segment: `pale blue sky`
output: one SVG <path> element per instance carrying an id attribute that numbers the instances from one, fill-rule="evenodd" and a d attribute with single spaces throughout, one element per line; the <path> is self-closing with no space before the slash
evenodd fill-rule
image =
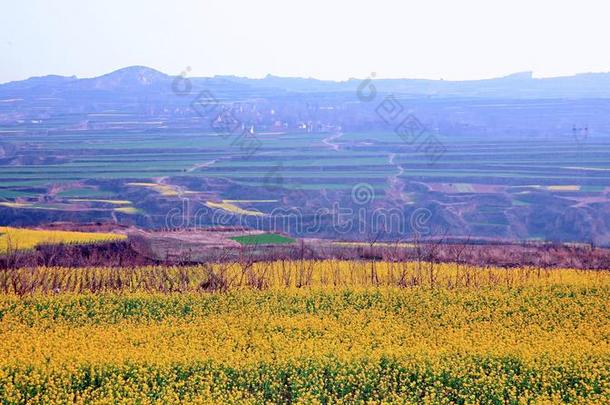
<path id="1" fill-rule="evenodd" d="M 320 0 L 294 1 L 203 0 L 197 1 L 87 0 L 0 0 L 0 82 L 47 74 L 76 75 L 80 77 L 90 77 L 131 65 L 146 65 L 171 74 L 178 74 L 188 66 L 197 77 L 221 74 L 261 77 L 267 74 L 341 80 L 351 77 L 364 77 L 375 71 L 379 77 L 466 79 L 495 77 L 531 69 L 538 78 L 594 71 L 610 71 L 610 53 L 607 42 L 610 37 L 610 3 L 602 1 L 559 1 L 535 0 L 397 1 L 386 0 L 364 1 Z"/>

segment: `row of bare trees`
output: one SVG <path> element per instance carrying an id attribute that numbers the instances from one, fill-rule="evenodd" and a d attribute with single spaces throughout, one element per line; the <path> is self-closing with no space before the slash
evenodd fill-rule
<path id="1" fill-rule="evenodd" d="M 24 250 L 8 241 L 0 254 L 0 269 L 43 266 L 48 267 L 127 267 L 147 265 L 189 265 L 205 263 L 237 263 L 243 268 L 248 268 L 255 262 L 273 262 L 285 260 L 311 260 L 332 259 L 365 261 L 369 262 L 370 278 L 373 283 L 377 277 L 375 267 L 377 261 L 396 262 L 415 262 L 419 268 L 427 268 L 431 278 L 435 278 L 434 263 L 449 262 L 461 265 L 512 267 L 522 267 L 526 266 L 546 268 L 610 269 L 610 250 L 582 245 L 513 244 L 493 245 L 484 245 L 467 243 L 448 243 L 441 238 L 434 240 L 418 240 L 387 242 L 370 241 L 358 244 L 339 244 L 323 241 L 306 242 L 302 240 L 295 244 L 280 246 L 252 245 L 237 247 L 212 248 L 203 246 L 194 251 L 181 251 L 180 255 L 160 257 L 155 255 L 146 238 L 136 237 L 127 240 L 87 245 L 54 244 L 38 246 L 34 249 Z"/>

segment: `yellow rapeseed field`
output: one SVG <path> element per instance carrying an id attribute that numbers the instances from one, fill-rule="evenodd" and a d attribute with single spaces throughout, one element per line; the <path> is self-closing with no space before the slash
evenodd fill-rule
<path id="1" fill-rule="evenodd" d="M 9 250 L 24 249 L 31 249 L 40 244 L 75 243 L 91 243 L 126 239 L 126 235 L 109 233 L 76 232 L 70 231 L 46 230 L 42 230 L 8 227 L 0 227 L 0 254 Z"/>
<path id="2" fill-rule="evenodd" d="M 233 263 L 184 267 L 149 267 L 125 269 L 83 269 L 43 268 L 0 271 L 0 397 L 4 403 L 289 403 L 555 403 L 566 402 L 598 404 L 610 402 L 610 272 L 603 271 L 483 268 L 453 264 L 329 261 L 279 261 L 267 263 Z"/>
<path id="3" fill-rule="evenodd" d="M 144 187 L 152 189 L 164 196 L 171 197 L 179 195 L 178 191 L 172 187 L 173 186 L 157 183 L 135 182 L 127 183 L 128 186 Z"/>
<path id="4" fill-rule="evenodd" d="M 141 210 L 138 209 L 134 207 L 129 206 L 127 207 L 123 207 L 115 208 L 114 211 L 126 214 L 134 215 L 135 214 L 141 213 Z"/>
<path id="5" fill-rule="evenodd" d="M 547 189 L 551 191 L 579 191 L 582 187 L 578 185 L 554 185 L 552 186 L 548 186 Z"/>
<path id="6" fill-rule="evenodd" d="M 223 200 L 222 202 L 218 203 L 210 201 L 206 202 L 206 206 L 216 209 L 221 209 L 225 211 L 241 215 L 259 216 L 263 216 L 264 214 L 258 211 L 243 209 L 228 200 Z"/>
<path id="7" fill-rule="evenodd" d="M 70 202 L 85 202 L 102 203 L 116 205 L 130 205 L 131 201 L 127 200 L 123 200 L 101 199 L 97 199 L 77 198 L 73 198 L 68 200 Z"/>

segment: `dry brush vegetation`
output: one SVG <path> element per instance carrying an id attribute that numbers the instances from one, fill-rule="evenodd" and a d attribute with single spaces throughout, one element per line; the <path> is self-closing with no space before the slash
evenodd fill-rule
<path id="1" fill-rule="evenodd" d="M 414 287 L 447 289 L 466 288 L 515 288 L 561 284 L 573 285 L 602 283 L 608 279 L 608 272 L 570 269 L 547 269 L 526 267 L 510 269 L 495 267 L 478 267 L 455 263 L 326 260 L 279 260 L 271 262 L 259 262 L 248 260 L 185 266 L 103 267 L 72 268 L 68 267 L 36 267 L 0 270 L 0 293 L 17 295 L 59 293 L 142 292 L 163 293 L 210 292 L 226 292 L 230 290 L 253 289 L 257 290 L 306 288 L 377 288 L 390 287 L 401 288 Z"/>

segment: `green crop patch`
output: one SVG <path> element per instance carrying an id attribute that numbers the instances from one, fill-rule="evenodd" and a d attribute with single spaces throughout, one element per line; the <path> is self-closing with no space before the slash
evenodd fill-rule
<path id="1" fill-rule="evenodd" d="M 242 245 L 267 245 L 290 244 L 295 243 L 294 239 L 281 235 L 277 234 L 265 233 L 266 234 L 248 235 L 233 237 L 231 237 L 232 240 L 236 241 Z"/>

